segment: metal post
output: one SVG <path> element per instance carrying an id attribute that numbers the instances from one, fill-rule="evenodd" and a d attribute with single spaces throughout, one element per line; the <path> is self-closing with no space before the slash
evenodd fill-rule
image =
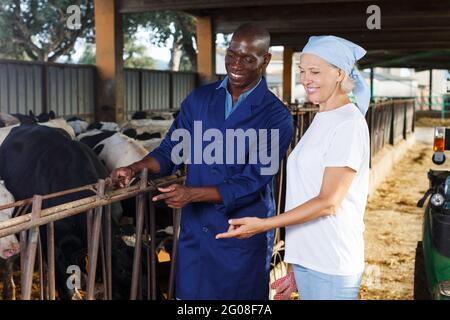
<path id="1" fill-rule="evenodd" d="M 89 254 L 88 278 L 87 289 L 87 299 L 92 301 L 95 297 L 94 296 L 95 281 L 97 262 L 98 253 L 99 245 L 100 232 L 102 217 L 102 211 L 103 207 L 101 206 L 95 209 L 95 213 L 93 225 L 92 229 L 91 247 L 91 251 Z M 100 198 L 104 195 L 105 187 L 105 180 L 101 179 L 98 183 L 97 193 Z"/>
<path id="2" fill-rule="evenodd" d="M 41 240 L 39 233 L 38 234 L 38 244 L 37 251 L 38 249 L 39 267 L 39 279 L 40 287 L 39 285 L 40 293 L 40 300 L 44 300 L 44 285 L 45 281 L 44 280 L 43 261 L 42 245 Z"/>
<path id="3" fill-rule="evenodd" d="M 151 277 L 151 299 L 155 301 L 157 297 L 156 282 L 156 233 L 155 208 L 154 204 L 152 200 L 152 193 L 150 193 L 149 204 L 149 223 L 151 243 L 150 244 L 150 255 L 151 271 L 149 277 Z"/>
<path id="4" fill-rule="evenodd" d="M 137 296 L 139 276 L 140 273 L 141 255 L 142 235 L 144 218 L 144 196 L 141 192 L 136 198 L 136 225 L 135 234 L 136 240 L 135 244 L 133 264 L 132 281 L 130 296 L 130 300 L 136 300 Z M 147 183 L 147 170 L 145 169 L 141 172 L 140 179 L 140 189 L 145 188 Z"/>
<path id="5" fill-rule="evenodd" d="M 112 237 L 111 226 L 111 204 L 106 207 L 105 221 L 105 225 L 106 225 L 104 229 L 105 231 L 104 239 L 106 244 L 106 262 L 107 284 L 108 292 L 107 299 L 112 300 L 112 260 L 111 262 L 112 256 L 112 245 L 111 241 Z"/>
<path id="6" fill-rule="evenodd" d="M 47 264 L 48 272 L 47 270 L 48 291 L 48 295 L 50 300 L 55 300 L 55 266 L 54 243 L 54 223 L 50 222 L 47 226 Z"/>
<path id="7" fill-rule="evenodd" d="M 171 265 L 170 270 L 169 285 L 168 299 L 170 300 L 174 298 L 174 292 L 175 274 L 178 245 L 181 214 L 181 210 L 179 209 L 174 209 L 174 226 L 173 243 L 172 254 Z"/>
<path id="8" fill-rule="evenodd" d="M 22 289 L 22 300 L 31 300 L 31 292 L 36 252 L 39 231 L 39 227 L 34 227 L 30 229 L 30 232 L 26 254 L 25 253 L 26 260 L 24 264 L 25 269 L 22 271 L 24 274 L 23 282 L 21 283 Z M 34 220 L 39 218 L 42 204 L 42 196 L 36 194 L 33 198 L 33 204 L 32 208 L 31 219 Z"/>

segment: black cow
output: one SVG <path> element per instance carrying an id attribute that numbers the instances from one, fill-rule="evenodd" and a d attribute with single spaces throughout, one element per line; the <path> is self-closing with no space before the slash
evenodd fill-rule
<path id="1" fill-rule="evenodd" d="M 107 177 L 109 173 L 89 147 L 77 141 L 72 141 L 51 128 L 34 125 L 22 125 L 13 129 L 0 147 L 0 175 L 5 181 L 16 200 L 29 198 L 36 194 L 44 195 L 97 182 L 98 179 Z M 87 251 L 86 226 L 86 215 L 83 213 L 55 222 L 55 256 L 56 266 L 55 270 L 57 291 L 61 299 L 71 299 L 71 293 L 66 287 L 68 265 L 78 265 L 82 270 L 86 270 L 85 259 Z M 112 227 L 113 241 L 113 258 L 113 299 L 128 299 L 130 290 L 133 248 L 129 247 L 122 241 L 119 228 L 114 223 Z M 44 208 L 79 199 L 93 194 L 90 190 L 43 201 Z M 46 243 L 45 227 L 41 229 L 42 244 Z M 100 260 L 97 270 L 101 270 Z M 146 281 L 145 274 L 142 280 Z M 143 265 L 143 271 L 147 268 Z"/>

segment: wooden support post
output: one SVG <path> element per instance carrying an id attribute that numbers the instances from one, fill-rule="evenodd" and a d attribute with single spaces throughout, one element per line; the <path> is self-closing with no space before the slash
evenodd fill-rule
<path id="1" fill-rule="evenodd" d="M 285 45 L 283 52 L 283 101 L 290 103 L 292 102 L 292 60 L 294 51 L 292 47 L 286 47 Z"/>
<path id="2" fill-rule="evenodd" d="M 98 72 L 96 113 L 95 118 L 102 121 L 113 121 L 120 122 L 124 120 L 124 87 L 123 54 L 123 40 L 122 17 L 118 12 L 118 0 L 94 0 L 95 16 L 96 44 L 96 63 Z"/>
<path id="3" fill-rule="evenodd" d="M 433 88 L 432 83 L 432 69 L 430 69 L 429 72 L 429 101 L 428 105 L 429 103 L 429 110 L 432 110 L 432 86 Z"/>
<path id="4" fill-rule="evenodd" d="M 370 68 L 370 93 L 371 101 L 373 101 L 374 91 L 374 68 L 372 68 L 374 67 Z"/>
<path id="5" fill-rule="evenodd" d="M 204 17 L 197 17 L 197 46 L 198 50 L 197 59 L 197 69 L 200 79 L 200 84 L 205 84 L 215 80 L 215 39 L 211 19 L 208 15 Z"/>

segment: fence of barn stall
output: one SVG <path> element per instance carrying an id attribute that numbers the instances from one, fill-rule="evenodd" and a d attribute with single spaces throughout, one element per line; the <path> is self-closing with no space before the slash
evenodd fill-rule
<path id="1" fill-rule="evenodd" d="M 94 184 L 46 195 L 36 195 L 31 199 L 18 201 L 12 204 L 0 206 L 0 210 L 13 207 L 17 208 L 18 216 L 0 223 L 0 237 L 20 233 L 20 240 L 21 298 L 25 300 L 31 299 L 33 279 L 35 267 L 36 255 L 39 262 L 40 299 L 55 299 L 56 295 L 55 280 L 55 254 L 54 223 L 77 214 L 87 213 L 87 255 L 88 261 L 86 299 L 91 300 L 95 298 L 94 292 L 95 278 L 99 253 L 102 263 L 103 299 L 112 299 L 112 273 L 111 204 L 129 198 L 136 197 L 136 238 L 134 250 L 130 299 L 134 300 L 141 297 L 138 281 L 142 278 L 141 271 L 141 254 L 143 238 L 150 239 L 150 248 L 146 247 L 147 270 L 148 280 L 147 287 L 148 299 L 157 299 L 156 270 L 156 248 L 155 210 L 151 197 L 156 188 L 162 186 L 173 183 L 184 183 L 185 176 L 176 175 L 148 182 L 146 169 L 141 173 L 139 184 L 122 189 L 112 190 L 110 179 L 100 180 Z M 168 298 L 173 299 L 176 256 L 180 218 L 180 210 L 173 210 L 174 227 Z M 92 191 L 94 195 L 53 207 L 42 209 L 43 201 L 65 195 L 88 190 Z M 47 274 L 44 270 L 43 253 L 40 237 L 39 227 L 47 227 Z"/>
<path id="2" fill-rule="evenodd" d="M 93 121 L 94 116 L 95 101 L 94 80 L 96 71 L 94 66 L 88 65 L 65 64 L 45 62 L 31 62 L 15 60 L 0 60 L 0 111 L 7 113 L 16 113 L 27 114 L 31 109 L 36 115 L 53 110 L 59 116 L 64 117 L 68 117 L 76 115 Z"/>
<path id="3" fill-rule="evenodd" d="M 198 86 L 197 77 L 197 73 L 193 72 L 180 72 L 164 71 L 130 68 L 124 69 L 125 78 L 124 82 L 125 94 L 125 111 L 127 119 L 131 118 L 132 114 L 138 111 L 147 111 L 154 110 L 161 111 L 165 110 L 170 111 L 179 109 L 181 103 L 186 96 Z"/>
<path id="4" fill-rule="evenodd" d="M 293 118 L 294 128 L 293 138 L 285 156 L 280 162 L 279 170 L 277 174 L 274 178 L 274 192 L 276 207 L 276 213 L 277 215 L 284 212 L 286 185 L 286 168 L 288 155 L 295 147 L 311 123 L 318 110 L 316 107 L 305 107 L 292 104 L 289 109 Z M 275 235 L 275 243 L 277 243 L 284 237 L 278 228 Z"/>
<path id="5" fill-rule="evenodd" d="M 403 140 L 407 139 L 414 130 L 415 103 L 414 99 L 398 99 L 384 102 L 370 104 L 369 108 L 366 115 L 370 137 L 370 165 L 373 158 L 386 144 L 394 145 Z M 284 208 L 286 185 L 286 171 L 287 157 L 300 140 L 308 128 L 319 109 L 310 104 L 302 105 L 291 104 L 289 108 L 293 117 L 294 125 L 294 135 L 286 156 L 280 163 L 280 169 L 274 180 L 277 214 L 284 212 Z M 277 233 L 276 241 L 280 240 L 280 232 Z"/>
<path id="6" fill-rule="evenodd" d="M 386 144 L 394 145 L 408 138 L 410 134 L 414 132 L 415 103 L 414 99 L 396 99 L 378 103 L 372 103 L 366 115 L 366 120 L 368 124 L 370 135 L 370 144 L 371 160 Z"/>

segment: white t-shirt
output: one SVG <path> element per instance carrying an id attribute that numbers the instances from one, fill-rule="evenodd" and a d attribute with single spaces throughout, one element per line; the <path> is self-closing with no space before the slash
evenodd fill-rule
<path id="1" fill-rule="evenodd" d="M 357 172 L 349 190 L 341 204 L 334 215 L 324 216 L 306 223 L 286 227 L 286 238 L 285 261 L 299 265 L 323 273 L 335 275 L 354 275 L 364 271 L 364 223 L 363 218 L 368 196 L 370 145 L 368 126 L 364 117 L 354 104 L 348 104 L 333 110 L 317 113 L 308 129 L 288 158 L 287 171 L 286 212 L 319 195 L 325 167 L 350 167 Z"/>

